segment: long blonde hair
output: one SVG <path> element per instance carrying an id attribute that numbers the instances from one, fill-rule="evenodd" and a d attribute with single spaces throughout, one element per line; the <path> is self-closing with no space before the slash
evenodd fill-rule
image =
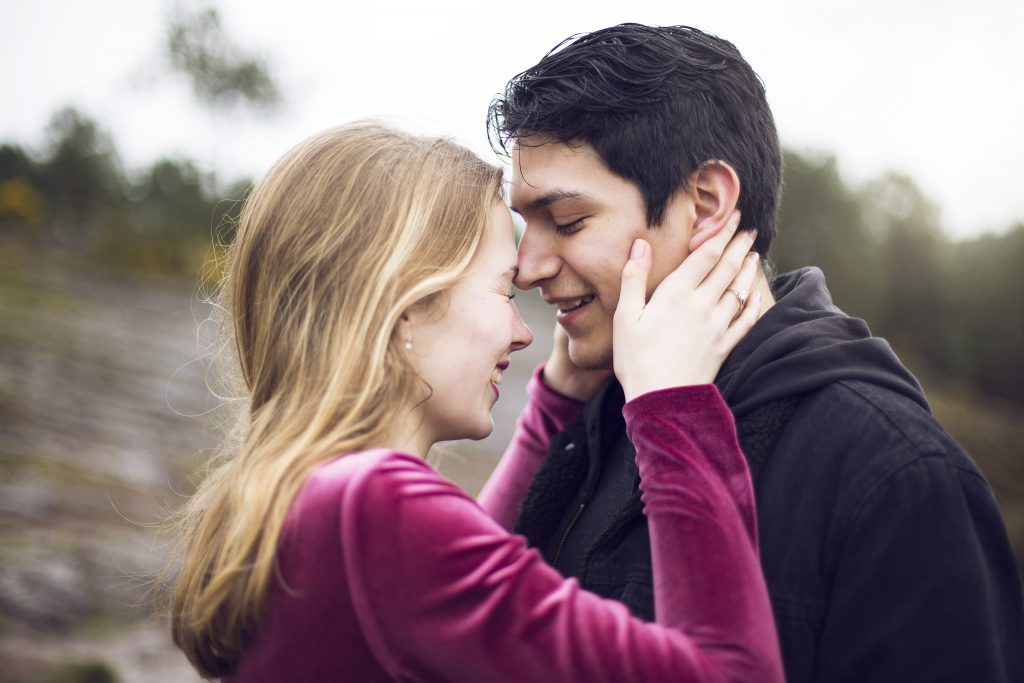
<path id="1" fill-rule="evenodd" d="M 416 137 L 372 123 L 357 123 L 331 129 L 302 142 L 277 162 L 244 203 L 220 291 L 220 304 L 230 315 L 238 364 L 249 398 L 239 445 L 217 461 L 181 513 L 180 569 L 170 600 L 173 639 L 203 676 L 229 675 L 256 631 L 276 567 L 277 547 L 285 516 L 303 481 L 315 466 L 341 454 L 380 445 L 416 390 L 418 379 L 396 331 L 404 311 L 451 288 L 468 268 L 482 240 L 493 203 L 500 199 L 501 171 L 451 141 Z"/>

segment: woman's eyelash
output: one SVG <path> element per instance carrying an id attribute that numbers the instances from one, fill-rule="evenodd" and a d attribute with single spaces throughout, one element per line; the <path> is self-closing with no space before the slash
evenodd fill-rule
<path id="1" fill-rule="evenodd" d="M 516 298 L 517 293 L 513 291 L 504 296 L 510 301 L 511 301 Z"/>

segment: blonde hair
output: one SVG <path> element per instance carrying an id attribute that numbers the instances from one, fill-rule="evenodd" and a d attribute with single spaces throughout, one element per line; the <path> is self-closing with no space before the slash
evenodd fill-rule
<path id="1" fill-rule="evenodd" d="M 396 331 L 404 311 L 451 288 L 466 271 L 481 243 L 493 203 L 500 199 L 502 172 L 451 141 L 415 137 L 374 123 L 357 123 L 331 129 L 302 142 L 277 162 L 244 203 L 220 292 L 220 302 L 231 318 L 237 359 L 249 398 L 239 445 L 213 467 L 181 513 L 180 569 L 170 600 L 173 639 L 201 674 L 211 677 L 229 674 L 236 666 L 259 623 L 276 565 L 277 544 L 290 505 L 310 470 L 333 457 L 382 444 L 388 430 L 400 421 L 418 380 Z"/>

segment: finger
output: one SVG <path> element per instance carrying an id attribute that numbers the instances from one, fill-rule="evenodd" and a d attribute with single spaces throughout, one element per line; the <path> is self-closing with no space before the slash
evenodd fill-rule
<path id="1" fill-rule="evenodd" d="M 630 256 L 625 265 L 623 270 L 620 288 L 620 293 L 615 316 L 623 315 L 626 320 L 638 320 L 646 303 L 646 296 L 647 278 L 650 268 L 652 259 L 650 245 L 642 239 L 636 239 L 632 245 Z"/>
<path id="2" fill-rule="evenodd" d="M 760 292 L 755 292 L 746 303 L 742 310 L 729 327 L 722 338 L 723 352 L 726 355 L 731 352 L 746 335 L 757 321 L 761 310 L 762 297 Z"/>
<path id="3" fill-rule="evenodd" d="M 738 315 L 751 293 L 759 267 L 759 255 L 755 252 L 749 252 L 744 259 L 739 272 L 722 295 L 719 301 L 719 307 L 725 311 L 728 321 Z"/>
<path id="4" fill-rule="evenodd" d="M 715 235 L 702 244 L 685 258 L 680 266 L 666 277 L 671 283 L 687 290 L 692 290 L 700 284 L 719 261 L 733 237 L 740 223 L 740 215 L 738 211 L 734 211 L 726 225 Z"/>
<path id="5" fill-rule="evenodd" d="M 756 238 L 756 232 L 748 229 L 736 235 L 729 244 L 722 256 L 702 283 L 699 288 L 703 294 L 717 301 L 739 275 L 746 263 L 745 259 Z"/>

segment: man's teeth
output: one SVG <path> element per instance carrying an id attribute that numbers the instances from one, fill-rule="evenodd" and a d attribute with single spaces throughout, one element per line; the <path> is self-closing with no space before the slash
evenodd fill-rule
<path id="1" fill-rule="evenodd" d="M 503 372 L 500 368 L 495 368 L 492 372 L 491 382 L 496 385 L 499 385 L 501 382 Z"/>
<path id="2" fill-rule="evenodd" d="M 589 295 L 582 298 L 558 303 L 558 307 L 559 311 L 565 313 L 580 307 L 584 304 L 589 302 L 594 298 L 593 295 Z"/>

